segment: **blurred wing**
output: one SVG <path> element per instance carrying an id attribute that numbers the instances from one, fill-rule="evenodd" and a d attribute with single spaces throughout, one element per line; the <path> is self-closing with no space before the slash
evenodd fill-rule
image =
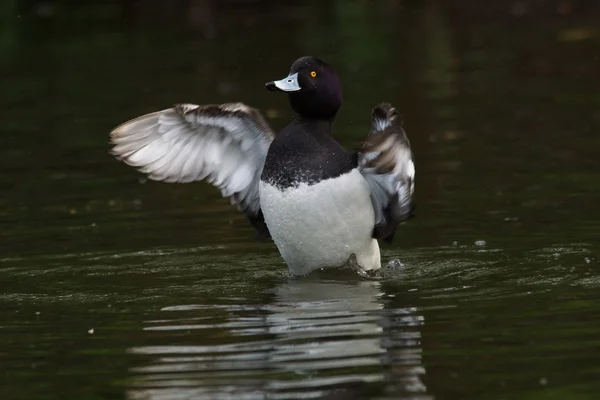
<path id="1" fill-rule="evenodd" d="M 384 103 L 374 108 L 371 123 L 371 131 L 363 143 L 359 157 L 361 173 L 367 181 L 371 190 L 371 198 L 375 212 L 375 225 L 373 236 L 378 239 L 392 240 L 398 223 L 408 219 L 412 216 L 415 170 L 412 151 L 401 121 L 395 110 L 391 105 Z"/>
<path id="2" fill-rule="evenodd" d="M 126 122 L 113 130 L 110 135 L 111 142 L 114 146 L 111 152 L 116 158 L 136 168 L 153 180 L 169 182 L 188 182 L 205 180 L 218 187 L 224 197 L 231 197 L 231 202 L 247 215 L 255 227 L 263 234 L 268 235 L 260 207 L 258 185 L 269 146 L 273 139 L 273 134 L 259 111 L 240 103 L 200 106 L 192 104 L 181 104 L 165 110 L 145 115 Z"/>

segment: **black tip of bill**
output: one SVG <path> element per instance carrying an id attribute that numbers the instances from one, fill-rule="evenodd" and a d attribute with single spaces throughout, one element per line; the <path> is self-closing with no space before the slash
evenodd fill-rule
<path id="1" fill-rule="evenodd" d="M 278 91 L 279 89 L 277 87 L 275 82 L 274 81 L 270 81 L 265 84 L 265 88 L 270 91 Z"/>

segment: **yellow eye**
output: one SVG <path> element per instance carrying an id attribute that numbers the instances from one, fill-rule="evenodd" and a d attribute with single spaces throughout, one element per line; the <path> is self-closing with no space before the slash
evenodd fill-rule
<path id="1" fill-rule="evenodd" d="M 316 71 L 311 71 L 310 74 L 311 77 L 315 78 L 317 75 Z"/>

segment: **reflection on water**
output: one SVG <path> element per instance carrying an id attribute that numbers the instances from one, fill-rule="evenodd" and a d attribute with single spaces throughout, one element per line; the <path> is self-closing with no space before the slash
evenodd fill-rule
<path id="1" fill-rule="evenodd" d="M 315 281 L 294 279 L 278 284 L 272 291 L 273 303 L 269 305 L 218 304 L 163 307 L 164 319 L 147 321 L 144 330 L 163 335 L 173 335 L 174 341 L 182 331 L 186 333 L 186 344 L 132 347 L 129 351 L 134 354 L 147 356 L 148 364 L 132 368 L 135 378 L 128 392 L 128 399 L 228 398 L 251 399 L 287 399 L 324 397 L 346 399 L 366 392 L 370 383 L 375 385 L 370 390 L 382 389 L 389 395 L 427 392 L 420 377 L 425 373 L 421 358 L 421 327 L 424 321 L 415 308 L 389 310 L 385 308 L 386 301 L 379 282 L 365 281 L 349 283 Z M 207 345 L 202 338 L 206 335 L 219 344 Z M 211 317 L 216 312 L 220 314 L 219 323 Z"/>

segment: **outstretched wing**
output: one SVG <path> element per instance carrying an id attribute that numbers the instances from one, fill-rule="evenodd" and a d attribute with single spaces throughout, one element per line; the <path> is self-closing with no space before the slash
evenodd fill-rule
<path id="1" fill-rule="evenodd" d="M 369 184 L 371 191 L 371 198 L 375 212 L 375 225 L 373 237 L 389 241 L 393 239 L 397 224 L 411 217 L 413 207 L 412 202 L 414 187 L 415 170 L 412 152 L 409 141 L 402 126 L 402 122 L 395 109 L 389 103 L 383 103 L 373 109 L 371 119 L 371 130 L 368 137 L 364 140 L 359 156 L 359 165 L 362 174 Z"/>
<path id="2" fill-rule="evenodd" d="M 136 168 L 153 180 L 169 182 L 188 182 L 205 180 L 218 187 L 224 197 L 231 197 L 231 202 L 244 212 L 261 235 L 269 237 L 260 206 L 258 185 L 266 156 L 274 135 L 259 111 L 239 102 L 219 105 L 207 105 L 181 104 L 165 110 L 152 113 L 131 120 L 115 128 L 110 134 L 111 142 L 114 146 L 111 152 L 116 158 Z"/>

